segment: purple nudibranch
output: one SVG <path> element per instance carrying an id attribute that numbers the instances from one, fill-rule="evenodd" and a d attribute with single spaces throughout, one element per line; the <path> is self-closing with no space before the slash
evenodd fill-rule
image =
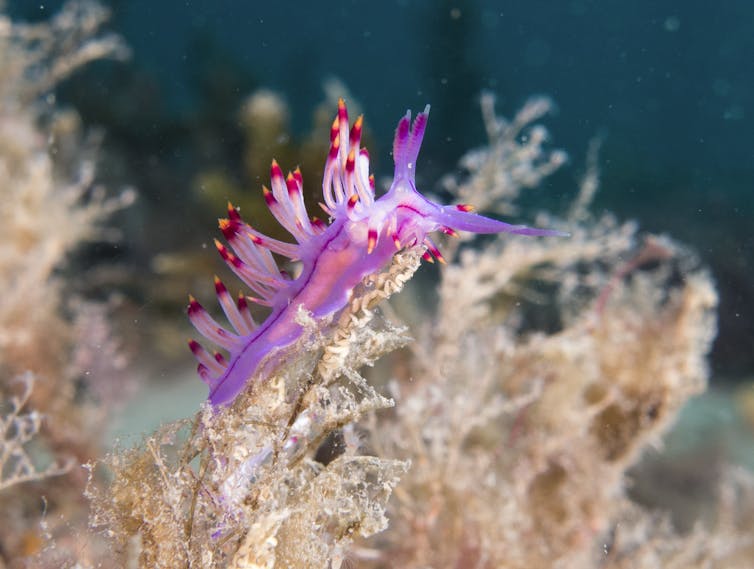
<path id="1" fill-rule="evenodd" d="M 369 154 L 360 144 L 363 118 L 359 117 L 350 128 L 346 105 L 340 99 L 330 135 L 331 143 L 324 170 L 322 207 L 330 219 L 329 225 L 308 215 L 303 198 L 303 182 L 299 169 L 285 176 L 275 160 L 271 167 L 271 190 L 263 186 L 266 203 L 276 219 L 294 238 L 297 243 L 287 243 L 264 235 L 245 223 L 232 205 L 228 203 L 228 218 L 220 220 L 219 226 L 230 248 L 215 240 L 218 251 L 231 270 L 251 289 L 253 296 L 240 295 L 234 300 L 221 281 L 215 276 L 215 288 L 221 306 L 235 333 L 217 323 L 194 298 L 190 297 L 188 315 L 193 325 L 204 337 L 228 353 L 227 357 L 218 352 L 211 354 L 193 339 L 188 345 L 198 361 L 198 374 L 209 387 L 209 400 L 214 405 L 228 405 L 252 381 L 270 371 L 267 364 L 260 370 L 260 364 L 276 350 L 290 346 L 301 336 L 302 328 L 295 319 L 300 305 L 316 319 L 333 314 L 346 306 L 354 289 L 364 277 L 381 270 L 402 247 L 426 246 L 424 258 L 432 261 L 432 254 L 443 263 L 442 256 L 428 234 L 438 230 L 453 235 L 458 230 L 479 233 L 510 233 L 537 236 L 563 235 L 557 231 L 508 224 L 473 213 L 469 205 L 440 205 L 428 200 L 418 192 L 415 183 L 415 167 L 427 122 L 429 106 L 412 121 L 410 111 L 398 122 L 393 147 L 395 174 L 389 191 L 377 199 L 374 193 L 374 177 L 369 174 Z M 294 279 L 279 269 L 272 253 L 301 262 L 301 273 Z M 271 312 L 263 322 L 255 323 L 249 310 L 248 301 L 271 308 Z"/>

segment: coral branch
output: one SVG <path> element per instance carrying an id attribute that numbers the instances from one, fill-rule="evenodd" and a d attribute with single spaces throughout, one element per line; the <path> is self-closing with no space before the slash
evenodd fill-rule
<path id="1" fill-rule="evenodd" d="M 27 446 L 41 430 L 42 416 L 34 411 L 23 412 L 29 401 L 35 381 L 31 372 L 17 379 L 16 383 L 22 386 L 22 391 L 20 395 L 12 396 L 6 401 L 0 401 L 0 403 L 9 405 L 9 409 L 5 415 L 0 415 L 0 492 L 20 483 L 31 481 L 36 481 L 66 473 L 73 467 L 74 462 L 72 458 L 64 461 L 60 461 L 43 467 L 38 466 L 33 459 Z"/>

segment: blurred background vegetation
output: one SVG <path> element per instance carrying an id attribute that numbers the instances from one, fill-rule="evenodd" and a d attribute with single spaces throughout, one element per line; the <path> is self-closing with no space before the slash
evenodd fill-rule
<path id="1" fill-rule="evenodd" d="M 533 93 L 548 94 L 560 107 L 550 125 L 559 146 L 570 150 L 572 164 L 548 181 L 549 190 L 530 197 L 537 208 L 555 210 L 573 194 L 590 137 L 601 135 L 602 188 L 596 204 L 624 218 L 636 218 L 646 230 L 668 233 L 695 247 L 711 266 L 721 292 L 720 329 L 712 357 L 716 378 L 736 379 L 754 370 L 754 269 L 749 221 L 754 214 L 751 107 L 754 100 L 754 37 L 750 33 L 754 11 L 747 0 L 735 0 L 713 10 L 703 3 L 600 0 L 501 2 L 491 0 L 358 2 L 340 1 L 323 5 L 300 1 L 272 2 L 110 0 L 111 28 L 123 36 L 133 52 L 126 62 L 99 62 L 80 71 L 58 89 L 59 102 L 75 107 L 86 125 L 104 128 L 105 162 L 98 175 L 110 187 L 135 186 L 143 199 L 126 214 L 131 231 L 118 246 L 99 244 L 86 254 L 102 259 L 125 259 L 149 282 L 155 254 L 180 251 L 196 252 L 209 238 L 226 199 L 240 196 L 250 208 L 266 175 L 262 165 L 274 155 L 289 169 L 301 162 L 310 197 L 316 196 L 322 159 L 316 144 L 303 151 L 314 123 L 314 108 L 324 100 L 323 83 L 337 77 L 367 112 L 376 177 L 390 174 L 389 147 L 394 120 L 406 110 L 432 103 L 431 133 L 422 152 L 421 184 L 426 191 L 441 191 L 435 184 L 466 150 L 484 141 L 477 101 L 483 89 L 498 94 L 500 109 L 511 111 Z M 244 110 L 248 97 L 260 87 L 279 93 L 287 106 L 277 140 L 255 147 Z M 6 3 L 13 19 L 42 20 L 55 13 L 63 2 L 14 0 Z M 138 286 L 131 292 L 142 307 L 173 310 L 170 303 L 148 286 Z"/>

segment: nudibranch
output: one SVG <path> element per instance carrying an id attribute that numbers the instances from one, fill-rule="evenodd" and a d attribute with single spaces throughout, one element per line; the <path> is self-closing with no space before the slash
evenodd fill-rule
<path id="1" fill-rule="evenodd" d="M 266 372 L 268 356 L 295 343 L 304 331 L 295 317 L 301 306 L 316 319 L 337 313 L 346 306 L 355 288 L 367 275 L 380 271 L 401 248 L 424 246 L 424 259 L 444 259 L 428 234 L 438 231 L 453 235 L 458 231 L 490 234 L 502 232 L 536 236 L 560 235 L 557 231 L 509 224 L 473 213 L 470 205 L 441 205 L 428 200 L 415 187 L 415 167 L 428 119 L 429 105 L 411 122 L 410 110 L 398 123 L 393 144 L 394 178 L 388 192 L 376 199 L 374 178 L 369 171 L 369 153 L 360 146 L 363 116 L 350 125 L 345 104 L 341 99 L 330 133 L 331 143 L 324 170 L 322 207 L 329 217 L 329 223 L 309 217 L 304 203 L 302 176 L 298 168 L 286 176 L 274 159 L 271 168 L 271 189 L 262 187 L 266 203 L 274 217 L 295 238 L 295 243 L 284 242 L 264 235 L 244 222 L 235 208 L 228 203 L 228 217 L 218 222 L 228 247 L 215 239 L 216 248 L 225 262 L 253 293 L 234 299 L 220 280 L 215 276 L 215 288 L 219 302 L 234 332 L 222 326 L 191 296 L 187 313 L 193 325 L 204 337 L 227 353 L 210 353 L 194 340 L 189 340 L 189 347 L 198 361 L 198 374 L 209 387 L 209 400 L 214 406 L 230 404 L 248 383 L 263 379 Z M 301 263 L 300 273 L 294 279 L 279 268 L 272 253 Z M 261 323 L 255 322 L 249 309 L 249 301 L 270 308 L 270 313 Z"/>

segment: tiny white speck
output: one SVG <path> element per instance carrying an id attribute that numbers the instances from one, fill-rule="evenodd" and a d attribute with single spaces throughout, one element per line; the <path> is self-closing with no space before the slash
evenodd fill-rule
<path id="1" fill-rule="evenodd" d="M 681 24 L 680 19 L 676 16 L 669 16 L 664 22 L 664 29 L 669 32 L 675 32 L 679 30 Z"/>

